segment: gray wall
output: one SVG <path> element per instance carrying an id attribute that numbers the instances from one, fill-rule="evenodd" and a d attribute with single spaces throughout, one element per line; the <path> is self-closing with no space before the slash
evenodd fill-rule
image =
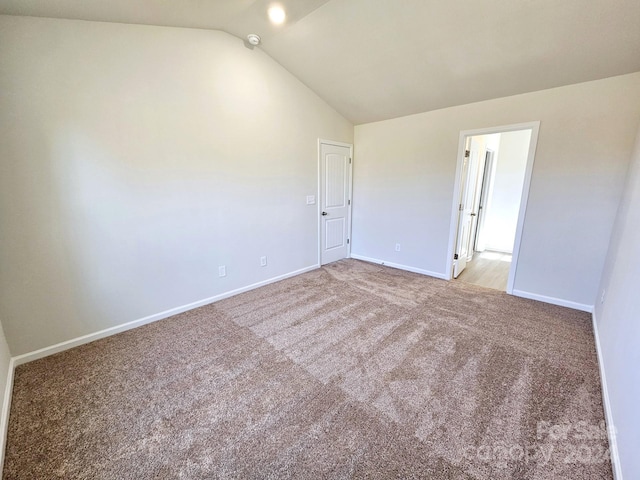
<path id="1" fill-rule="evenodd" d="M 638 130 L 635 150 L 628 176 L 628 180 L 616 219 L 596 305 L 595 315 L 601 350 L 601 367 L 605 372 L 613 422 L 615 427 L 621 467 L 625 479 L 640 478 L 640 413 L 638 409 L 640 402 L 640 297 L 640 260 L 637 254 L 640 243 L 640 130 Z M 600 302 L 604 291 L 604 302 Z"/>
<path id="2" fill-rule="evenodd" d="M 306 206 L 306 195 L 317 194 L 317 137 L 352 143 L 353 126 L 263 52 L 246 48 L 240 39 L 214 31 L 5 16 L 0 19 L 0 316 L 13 356 L 148 316 L 317 264 L 317 206 Z M 227 277 L 218 278 L 218 265 L 227 265 Z M 268 267 L 260 267 L 259 256 L 268 255 Z"/>
<path id="3" fill-rule="evenodd" d="M 445 109 L 355 127 L 353 253 L 445 275 L 458 145 L 460 131 L 541 120 L 537 150 L 515 284 L 517 290 L 586 306 L 593 305 L 640 115 L 640 73 Z M 394 252 L 394 243 L 402 243 L 402 252 Z"/>

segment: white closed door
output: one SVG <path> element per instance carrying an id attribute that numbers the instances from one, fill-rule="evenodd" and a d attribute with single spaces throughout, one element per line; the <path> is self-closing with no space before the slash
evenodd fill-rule
<path id="1" fill-rule="evenodd" d="M 349 256 L 350 209 L 350 199 L 351 147 L 320 143 L 320 160 L 321 188 L 320 193 L 321 223 L 321 265 L 327 264 L 345 258 Z"/>

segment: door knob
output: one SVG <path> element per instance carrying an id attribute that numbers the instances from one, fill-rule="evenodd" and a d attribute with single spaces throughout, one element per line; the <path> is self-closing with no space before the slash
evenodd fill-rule
<path id="1" fill-rule="evenodd" d="M 474 213 L 470 213 L 471 216 L 475 216 L 478 214 Z"/>
<path id="2" fill-rule="evenodd" d="M 323 211 L 322 214 L 322 216 L 327 216 L 328 214 L 328 213 Z"/>

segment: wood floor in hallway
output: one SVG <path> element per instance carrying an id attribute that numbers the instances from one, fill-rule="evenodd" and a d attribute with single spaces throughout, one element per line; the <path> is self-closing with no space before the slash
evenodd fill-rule
<path id="1" fill-rule="evenodd" d="M 465 269 L 457 279 L 463 282 L 499 290 L 506 291 L 509 272 L 512 258 L 512 254 L 488 251 L 476 252 L 472 261 L 468 263 Z"/>

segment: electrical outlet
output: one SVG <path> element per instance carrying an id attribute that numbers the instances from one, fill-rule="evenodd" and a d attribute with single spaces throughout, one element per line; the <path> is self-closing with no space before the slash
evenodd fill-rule
<path id="1" fill-rule="evenodd" d="M 267 266 L 267 258 L 266 256 L 262 256 L 261 258 L 260 256 L 260 266 L 263 267 Z"/>
<path id="2" fill-rule="evenodd" d="M 395 251 L 398 252 L 401 250 L 401 245 L 398 243 L 396 243 L 395 246 Z"/>
<path id="3" fill-rule="evenodd" d="M 222 265 L 223 266 L 219 266 L 218 273 L 219 271 L 219 277 L 225 277 L 226 275 L 226 266 Z"/>
<path id="4" fill-rule="evenodd" d="M 604 290 L 602 291 L 601 300 L 601 304 L 603 304 L 605 300 L 605 296 L 606 290 Z"/>

